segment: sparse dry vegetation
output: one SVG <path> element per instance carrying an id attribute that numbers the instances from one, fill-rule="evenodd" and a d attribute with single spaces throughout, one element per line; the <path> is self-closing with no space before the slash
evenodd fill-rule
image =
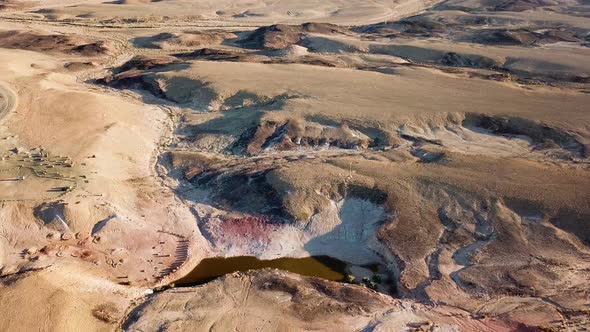
<path id="1" fill-rule="evenodd" d="M 96 306 L 92 311 L 92 315 L 96 318 L 106 323 L 113 324 L 119 321 L 120 317 L 120 313 L 118 309 L 114 303 L 110 302 L 108 303 L 104 303 Z"/>

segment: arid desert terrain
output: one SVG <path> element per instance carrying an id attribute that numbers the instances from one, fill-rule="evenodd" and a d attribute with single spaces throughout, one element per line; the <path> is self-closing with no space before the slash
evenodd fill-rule
<path id="1" fill-rule="evenodd" d="M 590 331 L 590 1 L 581 0 L 0 0 L 0 331 Z"/>

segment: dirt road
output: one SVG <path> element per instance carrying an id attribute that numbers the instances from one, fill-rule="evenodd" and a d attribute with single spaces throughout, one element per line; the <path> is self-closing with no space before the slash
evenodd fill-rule
<path id="1" fill-rule="evenodd" d="M 0 82 L 0 121 L 11 111 L 16 107 L 17 97 L 15 93 Z"/>

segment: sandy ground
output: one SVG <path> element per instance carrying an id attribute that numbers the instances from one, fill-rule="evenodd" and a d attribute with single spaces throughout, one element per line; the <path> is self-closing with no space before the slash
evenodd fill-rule
<path id="1" fill-rule="evenodd" d="M 97 331 L 111 331 L 113 321 L 123 313 L 130 304 L 129 299 L 145 295 L 145 289 L 132 288 L 114 284 L 96 276 L 78 265 L 63 265 L 51 266 L 39 271 L 25 273 L 22 277 L 4 278 L 0 290 L 0 297 L 4 305 L 2 311 L 4 318 L 1 324 L 2 330 L 31 330 L 58 331 L 90 330 Z M 27 309 L 22 308 L 24 296 L 27 300 Z M 101 311 L 97 310 L 104 307 L 109 309 Z"/>
<path id="2" fill-rule="evenodd" d="M 16 96 L 10 89 L 3 85 L 0 85 L 0 120 L 2 119 L 10 112 L 16 107 Z"/>
<path id="3" fill-rule="evenodd" d="M 166 114 L 161 111 L 78 83 L 74 77 L 64 73 L 52 72 L 64 63 L 49 56 L 24 51 L 2 50 L 1 55 L 5 64 L 1 75 L 19 96 L 18 107 L 3 120 L 2 160 L 3 186 L 1 217 L 3 240 L 2 274 L 8 275 L 42 267 L 53 292 L 59 292 L 70 287 L 54 271 L 65 273 L 77 283 L 85 283 L 87 273 L 104 285 L 109 295 L 118 284 L 153 285 L 172 273 L 186 261 L 197 245 L 185 240 L 194 230 L 189 222 L 190 212 L 175 200 L 173 195 L 163 193 L 158 179 L 154 176 L 152 155 L 167 124 Z M 77 321 L 68 319 L 68 315 L 49 308 L 47 313 L 38 323 L 60 330 L 76 329 Z M 107 327 L 125 312 L 127 302 L 136 295 L 116 294 L 117 312 Z M 84 275 L 60 270 L 64 264 L 86 271 Z M 102 324 L 91 313 L 91 308 L 85 313 L 91 321 L 78 324 Z M 18 321 L 4 320 L 7 329 Z M 35 292 L 34 287 L 23 286 L 22 290 Z M 63 310 L 76 307 L 76 300 Z M 13 180 L 17 176 L 25 176 L 23 181 Z M 89 295 L 100 301 L 100 295 Z M 15 295 L 15 301 L 24 295 Z"/>
<path id="4" fill-rule="evenodd" d="M 585 106 L 589 103 L 586 5 L 544 4 L 519 12 L 529 2 L 483 3 L 476 1 L 361 1 L 114 1 L 55 1 L 3 6 L 0 12 L 0 187 L 0 290 L 2 330 L 233 330 L 348 330 L 505 331 L 548 328 L 576 331 L 588 326 L 589 217 L 590 183 L 590 119 Z M 375 292 L 362 286 L 330 282 L 272 270 L 233 274 L 198 287 L 164 290 L 157 288 L 184 276 L 204 257 L 241 255 L 269 258 L 328 255 L 356 264 L 381 263 L 395 286 Z M 298 24 L 311 21 L 340 24 L 269 25 L 277 23 Z M 32 303 L 38 311 L 21 310 Z"/>
<path id="5" fill-rule="evenodd" d="M 180 0 L 156 2 L 128 0 L 110 2 L 94 1 L 71 2 L 57 1 L 44 2 L 35 8 L 40 9 L 39 16 L 44 16 L 51 19 L 69 19 L 87 21 L 87 22 L 129 20 L 141 23 L 157 24 L 162 22 L 162 16 L 194 24 L 208 24 L 215 22 L 222 25 L 226 24 L 247 25 L 251 26 L 278 23 L 327 22 L 342 24 L 356 24 L 375 23 L 407 16 L 420 12 L 437 2 L 435 1 L 416 0 L 399 2 L 384 0 L 376 0 L 368 2 L 355 0 L 335 1 L 324 1 L 320 4 L 316 1 L 286 1 L 282 0 L 240 1 L 231 0 L 215 1 L 192 1 Z"/>
<path id="6" fill-rule="evenodd" d="M 194 105 L 195 110 L 214 110 L 227 99 L 241 92 L 246 92 L 262 98 L 274 98 L 288 93 L 296 97 L 286 101 L 285 111 L 277 114 L 277 119 L 283 114 L 294 117 L 301 115 L 321 113 L 325 118 L 358 118 L 362 121 L 376 121 L 398 123 L 419 115 L 444 118 L 443 114 L 453 113 L 462 114 L 470 112 L 493 114 L 513 114 L 518 116 L 542 120 L 578 123 L 583 120 L 579 105 L 588 101 L 588 95 L 577 91 L 540 88 L 529 89 L 499 82 L 472 80 L 445 74 L 428 68 L 399 68 L 395 75 L 384 75 L 377 73 L 296 65 L 289 66 L 235 63 L 212 63 L 194 62 L 189 68 L 161 73 L 163 79 L 172 81 L 168 88 L 175 91 L 174 77 L 192 77 L 189 81 L 177 80 L 179 89 L 196 89 L 205 81 L 207 89 L 203 89 L 204 97 L 194 99 L 198 104 Z M 179 95 L 177 99 L 185 98 L 189 104 L 192 96 Z M 223 79 L 230 73 L 234 73 L 232 81 Z M 321 81 L 316 80 L 317 74 L 326 78 Z M 553 112 L 559 106 L 560 113 Z M 425 96 L 424 90 L 432 92 Z M 281 85 L 272 84 L 281 80 Z M 358 115 L 359 107 L 364 111 Z M 257 73 L 261 79 L 255 79 Z M 253 76 L 256 84 L 252 84 Z"/>
<path id="7" fill-rule="evenodd" d="M 420 304 L 411 301 L 395 300 L 365 289 L 314 279 L 307 278 L 279 271 L 267 271 L 241 274 L 232 274 L 205 286 L 188 290 L 172 290 L 161 293 L 149 298 L 147 305 L 132 312 L 129 319 L 123 326 L 128 329 L 153 330 L 163 327 L 172 331 L 181 331 L 189 329 L 224 331 L 235 328 L 237 321 L 240 328 L 274 331 L 305 330 L 309 329 L 330 330 L 334 323 L 343 331 L 361 331 L 367 329 L 378 331 L 403 330 L 409 328 L 432 328 L 436 331 L 454 330 L 459 327 L 463 330 L 494 331 L 500 329 L 510 329 L 508 325 L 490 319 L 480 320 L 473 319 L 460 310 L 441 307 L 436 311 L 430 311 Z M 192 309 L 200 318 L 196 321 L 186 312 L 177 312 L 179 306 Z"/>

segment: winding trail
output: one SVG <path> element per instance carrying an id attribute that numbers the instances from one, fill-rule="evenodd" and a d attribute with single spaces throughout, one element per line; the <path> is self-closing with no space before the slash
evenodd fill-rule
<path id="1" fill-rule="evenodd" d="M 17 95 L 10 89 L 4 84 L 0 81 L 0 123 L 6 115 L 14 109 L 16 108 L 17 102 Z"/>

